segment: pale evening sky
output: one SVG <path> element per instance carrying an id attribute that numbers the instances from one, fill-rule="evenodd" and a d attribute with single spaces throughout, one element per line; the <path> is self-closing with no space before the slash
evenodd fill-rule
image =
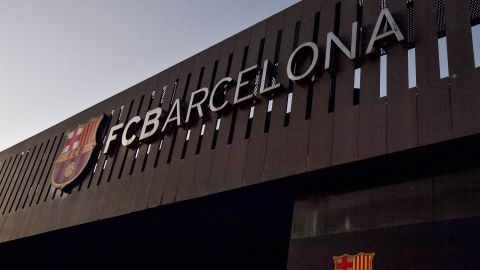
<path id="1" fill-rule="evenodd" d="M 200 1 L 188 0 L 141 0 L 137 1 L 115 0 L 54 0 L 36 1 L 0 0 L 0 151 L 13 145 L 183 60 L 294 4 L 298 0 L 204 0 Z"/>

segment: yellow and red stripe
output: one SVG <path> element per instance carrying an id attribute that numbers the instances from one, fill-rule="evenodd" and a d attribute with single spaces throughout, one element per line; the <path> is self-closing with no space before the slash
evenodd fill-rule
<path id="1" fill-rule="evenodd" d="M 95 121 L 90 121 L 85 127 L 84 125 L 84 129 L 81 135 L 80 144 L 80 145 L 84 145 L 88 143 L 92 140 L 92 136 L 96 128 L 97 122 L 97 121 L 93 120 Z"/>
<path id="2" fill-rule="evenodd" d="M 373 270 L 372 267 L 372 263 L 373 255 L 367 254 L 360 254 L 355 256 L 354 255 L 353 264 L 353 270 Z"/>

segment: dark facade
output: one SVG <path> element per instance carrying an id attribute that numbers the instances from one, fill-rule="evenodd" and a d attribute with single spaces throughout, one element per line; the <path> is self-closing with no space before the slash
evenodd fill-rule
<path id="1" fill-rule="evenodd" d="M 0 153 L 0 257 L 14 269 L 76 269 L 113 267 L 129 269 L 334 269 L 333 256 L 374 251 L 373 269 L 480 269 L 480 157 L 480 69 L 475 67 L 471 28 L 479 22 L 478 0 L 404 0 L 372 1 L 338 0 L 312 1 L 301 2 L 134 86 Z M 108 117 L 98 137 L 103 143 L 111 127 L 157 107 L 168 111 L 176 97 L 188 105 L 190 93 L 202 87 L 212 89 L 219 80 L 227 76 L 236 78 L 240 71 L 253 65 L 261 66 L 267 58 L 273 63 L 273 78 L 283 86 L 282 91 L 244 103 L 220 114 L 207 110 L 207 115 L 190 126 L 175 128 L 151 141 L 129 147 L 116 147 L 112 155 L 104 155 L 100 146 L 82 175 L 63 192 L 50 186 L 53 162 L 64 145 L 66 131 L 103 113 Z M 334 51 L 333 68 L 328 71 L 319 70 L 312 81 L 297 84 L 290 81 L 285 71 L 290 54 L 301 44 L 312 41 L 318 45 L 322 67 L 326 49 L 327 33 L 332 32 L 349 45 L 355 20 L 363 27 L 359 39 L 360 56 L 353 62 L 338 50 Z M 387 7 L 405 37 L 405 42 L 387 42 L 373 55 L 363 55 L 381 10 Z M 449 73 L 441 79 L 439 40 L 446 37 Z M 409 53 L 415 48 L 416 85 L 409 87 Z M 362 72 L 359 87 L 354 88 L 354 73 L 360 67 Z M 383 79 L 387 94 L 379 94 Z M 227 99 L 232 101 L 234 91 L 227 91 Z M 386 66 L 381 67 L 382 56 L 387 58 Z M 387 67 L 384 78 L 380 70 Z"/>

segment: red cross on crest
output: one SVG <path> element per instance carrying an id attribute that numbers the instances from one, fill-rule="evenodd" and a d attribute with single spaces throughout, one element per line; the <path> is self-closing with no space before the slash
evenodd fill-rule
<path id="1" fill-rule="evenodd" d="M 77 127 L 72 131 L 67 134 L 67 138 L 65 144 L 65 146 L 62 152 L 67 152 L 78 147 L 83 129 L 82 127 Z"/>

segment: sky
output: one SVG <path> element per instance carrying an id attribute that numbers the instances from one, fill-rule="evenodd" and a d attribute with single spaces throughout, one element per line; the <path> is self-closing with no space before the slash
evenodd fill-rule
<path id="1" fill-rule="evenodd" d="M 298 0 L 171 0 L 74 0 L 0 0 L 0 151 L 34 135 L 95 104 L 205 49 L 294 4 Z"/>

